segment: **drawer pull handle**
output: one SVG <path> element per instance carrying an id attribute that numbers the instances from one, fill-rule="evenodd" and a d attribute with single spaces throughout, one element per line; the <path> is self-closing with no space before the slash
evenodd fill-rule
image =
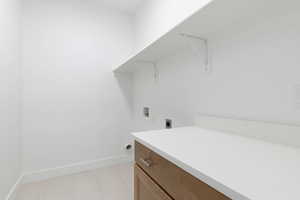
<path id="1" fill-rule="evenodd" d="M 140 162 L 147 167 L 151 167 L 151 163 L 152 165 L 151 161 L 143 159 L 144 158 L 140 158 Z"/>

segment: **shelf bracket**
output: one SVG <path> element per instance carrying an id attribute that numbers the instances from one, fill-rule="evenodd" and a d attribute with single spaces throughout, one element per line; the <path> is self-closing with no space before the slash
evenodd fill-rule
<path id="1" fill-rule="evenodd" d="M 201 41 L 204 43 L 205 53 L 204 67 L 204 71 L 206 72 L 210 72 L 209 59 L 209 52 L 208 39 L 200 37 L 201 36 L 190 35 L 192 34 L 181 33 L 180 36 L 191 39 Z"/>
<path id="2" fill-rule="evenodd" d="M 138 60 L 140 61 L 136 61 L 136 63 L 139 63 L 151 65 L 153 68 L 153 73 L 154 71 L 153 77 L 154 75 L 154 80 L 157 81 L 159 80 L 159 71 L 157 65 L 157 63 L 152 61 L 142 60 Z"/>

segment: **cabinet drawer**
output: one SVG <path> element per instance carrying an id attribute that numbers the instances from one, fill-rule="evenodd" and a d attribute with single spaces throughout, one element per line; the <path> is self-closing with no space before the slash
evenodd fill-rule
<path id="1" fill-rule="evenodd" d="M 134 185 L 135 183 L 134 189 L 135 187 L 134 198 L 136 200 L 172 200 L 172 198 L 166 193 L 147 175 L 146 175 L 142 169 L 136 165 L 135 164 L 134 173 Z"/>
<path id="2" fill-rule="evenodd" d="M 138 165 L 159 185 L 171 196 L 176 200 L 231 200 L 224 195 L 198 179 L 191 175 L 164 158 L 143 145 L 135 141 L 135 160 Z"/>

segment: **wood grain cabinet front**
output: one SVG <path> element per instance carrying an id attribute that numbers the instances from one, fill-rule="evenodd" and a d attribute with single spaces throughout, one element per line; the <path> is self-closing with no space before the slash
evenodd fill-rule
<path id="1" fill-rule="evenodd" d="M 171 199 L 180 200 L 231 200 L 223 194 L 217 191 L 205 183 L 201 181 L 164 158 L 143 145 L 135 141 L 135 161 L 138 168 L 159 187 L 169 195 Z M 151 200 L 146 198 L 137 198 L 136 196 L 135 200 Z M 138 191 L 140 190 L 137 186 L 140 184 L 135 184 L 135 190 Z"/>
<path id="2" fill-rule="evenodd" d="M 135 188 L 134 195 L 134 199 L 137 200 L 172 200 L 172 198 L 166 193 L 147 175 L 145 173 L 141 168 L 136 165 L 135 164 L 134 172 Z"/>

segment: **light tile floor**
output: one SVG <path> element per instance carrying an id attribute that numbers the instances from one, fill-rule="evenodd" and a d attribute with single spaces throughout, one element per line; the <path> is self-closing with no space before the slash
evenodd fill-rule
<path id="1" fill-rule="evenodd" d="M 59 177 L 40 182 L 26 184 L 21 187 L 17 196 L 17 200 L 133 200 L 133 163 L 127 163 L 103 168 L 95 170 L 67 176 Z"/>

